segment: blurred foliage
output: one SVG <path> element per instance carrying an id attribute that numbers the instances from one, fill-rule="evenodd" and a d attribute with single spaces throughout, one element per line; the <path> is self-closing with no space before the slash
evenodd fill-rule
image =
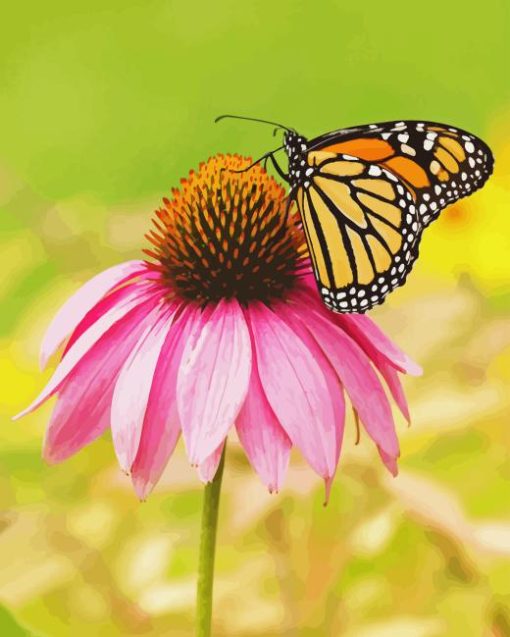
<path id="1" fill-rule="evenodd" d="M 395 481 L 383 473 L 366 438 L 356 447 L 351 425 L 329 507 L 322 507 L 322 486 L 296 453 L 282 494 L 268 496 L 233 439 L 229 446 L 220 521 L 215 614 L 216 636 L 468 637 L 510 636 L 510 435 L 508 424 L 510 365 L 510 183 L 510 86 L 507 75 L 510 5 L 506 0 L 488 0 L 482 4 L 432 1 L 418 7 L 400 0 L 389 3 L 305 2 L 301 0 L 195 3 L 160 0 L 90 0 L 86 2 L 30 1 L 5 6 L 0 31 L 0 277 L 1 512 L 0 634 L 46 636 L 191 635 L 201 495 L 201 486 L 179 447 L 161 483 L 147 503 L 140 504 L 116 464 L 109 439 L 102 439 L 61 466 L 47 467 L 41 462 L 40 447 L 51 405 L 15 425 L 9 420 L 45 382 L 36 367 L 38 343 L 51 315 L 72 289 L 105 266 L 140 255 L 151 212 L 164 194 L 204 158 L 223 150 L 258 156 L 276 144 L 270 129 L 236 121 L 213 125 L 213 117 L 226 111 L 281 120 L 311 135 L 346 125 L 404 117 L 451 122 L 484 136 L 496 152 L 496 173 L 483 191 L 448 210 L 426 234 L 414 275 L 374 316 L 424 367 L 424 378 L 405 380 L 414 421 L 410 429 L 398 420 L 402 444 L 401 474 Z"/>

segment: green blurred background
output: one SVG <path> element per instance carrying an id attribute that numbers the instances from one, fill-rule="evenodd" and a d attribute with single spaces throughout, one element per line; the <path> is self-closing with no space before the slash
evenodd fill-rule
<path id="1" fill-rule="evenodd" d="M 216 636 L 506 637 L 510 635 L 510 433 L 508 425 L 510 366 L 510 85 L 508 78 L 510 7 L 508 0 L 457 2 L 235 1 L 199 2 L 110 0 L 79 2 L 25 0 L 4 6 L 0 28 L 0 385 L 1 403 L 0 634 L 48 636 L 192 635 L 194 589 L 202 487 L 179 446 L 158 488 L 145 504 L 139 504 L 126 477 L 118 470 L 109 439 L 100 440 L 63 465 L 48 468 L 39 454 L 50 405 L 14 425 L 9 419 L 45 384 L 36 364 L 40 338 L 54 311 L 79 284 L 108 265 L 140 256 L 152 210 L 188 170 L 219 150 L 258 156 L 276 144 L 269 128 L 242 122 L 211 123 L 218 114 L 230 112 L 280 120 L 311 136 L 338 127 L 397 118 L 424 118 L 456 124 L 484 137 L 495 150 L 497 171 L 484 190 L 444 213 L 423 239 L 421 257 L 406 287 L 372 315 L 424 368 L 424 377 L 405 381 L 413 417 L 411 428 L 397 420 L 402 443 L 401 475 L 391 480 L 379 466 L 374 449 L 365 439 L 355 447 L 352 422 L 329 508 L 322 508 L 323 487 L 296 454 L 281 495 L 268 496 L 233 439 L 229 447 L 220 522 L 215 617 Z"/>

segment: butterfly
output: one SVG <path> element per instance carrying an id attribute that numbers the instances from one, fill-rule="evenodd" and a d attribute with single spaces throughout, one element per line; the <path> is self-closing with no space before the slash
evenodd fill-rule
<path id="1" fill-rule="evenodd" d="M 404 284 L 417 258 L 423 230 L 434 221 L 445 207 L 482 187 L 492 172 L 494 160 L 490 149 L 481 139 L 459 128 L 432 122 L 412 120 L 371 124 L 341 129 L 308 140 L 293 129 L 265 120 L 256 119 L 285 130 L 283 147 L 265 154 L 256 163 L 270 159 L 279 174 L 290 186 L 289 202 L 296 202 L 301 218 L 319 291 L 326 306 L 333 311 L 343 313 L 363 313 L 384 301 L 389 292 Z M 288 159 L 288 172 L 283 171 L 272 153 L 284 148 Z"/>

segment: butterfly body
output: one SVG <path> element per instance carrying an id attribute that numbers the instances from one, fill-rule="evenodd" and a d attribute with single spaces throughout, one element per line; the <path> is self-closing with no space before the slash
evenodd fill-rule
<path id="1" fill-rule="evenodd" d="M 401 121 L 367 125 L 339 130 L 309 140 L 290 129 L 285 133 L 284 148 L 288 157 L 288 174 L 284 175 L 290 186 L 290 197 L 295 200 L 300 213 L 320 294 L 327 307 L 336 312 L 364 312 L 381 303 L 390 292 L 404 283 L 418 255 L 419 245 L 423 231 L 447 205 L 481 188 L 492 171 L 493 157 L 485 143 L 474 135 L 448 125 L 419 121 Z"/>

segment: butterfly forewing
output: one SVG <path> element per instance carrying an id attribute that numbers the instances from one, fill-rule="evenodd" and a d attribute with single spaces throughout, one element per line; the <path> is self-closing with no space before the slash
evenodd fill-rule
<path id="1" fill-rule="evenodd" d="M 493 158 L 490 150 L 482 140 L 463 130 L 438 123 L 414 121 L 401 121 L 376 124 L 344 130 L 319 137 L 309 142 L 310 152 L 346 153 L 367 161 L 374 161 L 403 180 L 412 191 L 422 224 L 427 227 L 446 206 L 482 187 L 493 170 Z"/>

